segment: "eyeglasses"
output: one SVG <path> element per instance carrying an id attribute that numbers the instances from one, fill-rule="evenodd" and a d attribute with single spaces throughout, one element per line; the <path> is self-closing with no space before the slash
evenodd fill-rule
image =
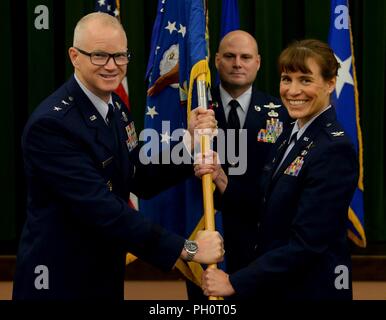
<path id="1" fill-rule="evenodd" d="M 111 54 L 106 52 L 100 51 L 91 52 L 87 52 L 79 48 L 75 47 L 76 50 L 85 55 L 90 57 L 90 60 L 92 64 L 99 66 L 105 66 L 109 61 L 112 57 L 115 63 L 115 64 L 119 66 L 126 65 L 128 64 L 131 58 L 131 53 L 127 51 L 128 52 L 123 52 L 113 53 Z"/>

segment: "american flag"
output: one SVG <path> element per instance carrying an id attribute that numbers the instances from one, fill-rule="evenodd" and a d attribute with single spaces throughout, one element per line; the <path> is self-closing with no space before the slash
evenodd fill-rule
<path id="1" fill-rule="evenodd" d="M 207 78 L 210 78 L 208 63 L 208 48 L 206 38 L 206 18 L 203 0 L 159 0 L 156 19 L 154 23 L 150 48 L 150 55 L 146 74 L 149 84 L 149 88 L 145 113 L 145 128 L 155 129 L 161 137 L 158 148 L 163 150 L 171 148 L 172 141 L 178 138 L 179 129 L 187 128 L 189 111 L 197 106 L 197 96 L 195 81 L 199 73 L 205 73 Z M 197 231 L 204 228 L 202 193 L 202 186 L 200 181 L 194 177 L 165 191 L 149 200 L 141 200 L 140 204 L 141 210 L 148 218 L 164 227 L 188 238 L 194 238 Z M 200 286 L 202 269 L 201 265 L 194 263 L 186 263 L 180 260 L 175 264 L 185 277 Z M 215 214 L 217 231 L 220 224 L 221 215 Z M 153 142 L 158 145 L 158 140 Z"/>

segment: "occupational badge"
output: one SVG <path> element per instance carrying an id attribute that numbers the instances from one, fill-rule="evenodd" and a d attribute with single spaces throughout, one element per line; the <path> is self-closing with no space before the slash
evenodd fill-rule
<path id="1" fill-rule="evenodd" d="M 264 105 L 264 109 L 265 108 L 269 109 L 268 116 L 271 117 L 278 117 L 279 115 L 279 113 L 274 110 L 281 107 L 281 105 L 276 105 L 272 102 L 271 101 L 268 105 Z"/>

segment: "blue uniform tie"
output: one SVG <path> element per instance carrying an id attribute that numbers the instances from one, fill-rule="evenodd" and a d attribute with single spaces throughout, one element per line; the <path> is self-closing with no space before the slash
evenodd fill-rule
<path id="1" fill-rule="evenodd" d="M 108 125 L 110 129 L 114 139 L 114 150 L 118 151 L 119 147 L 119 139 L 118 128 L 115 116 L 115 108 L 112 104 L 108 104 L 108 110 L 109 108 L 107 115 Z"/>
<path id="2" fill-rule="evenodd" d="M 233 129 L 235 130 L 234 134 L 235 133 L 234 153 L 237 157 L 239 154 L 239 131 L 241 127 L 240 122 L 240 120 L 237 113 L 237 107 L 241 107 L 238 101 L 236 100 L 232 100 L 228 103 L 231 107 L 231 109 L 228 115 L 228 129 Z"/>
<path id="3" fill-rule="evenodd" d="M 241 106 L 240 105 L 237 100 L 232 100 L 228 103 L 231 107 L 231 109 L 228 116 L 228 128 L 230 129 L 234 129 L 239 130 L 241 126 L 240 125 L 240 120 L 237 113 L 237 108 Z"/>

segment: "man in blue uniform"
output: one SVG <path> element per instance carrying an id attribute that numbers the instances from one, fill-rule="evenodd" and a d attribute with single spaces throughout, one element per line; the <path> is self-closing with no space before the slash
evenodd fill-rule
<path id="1" fill-rule="evenodd" d="M 256 201 L 257 183 L 269 153 L 283 129 L 289 125 L 290 119 L 280 100 L 256 89 L 253 85 L 260 67 L 261 61 L 256 40 L 248 32 L 237 30 L 229 33 L 221 40 L 215 60 L 220 79 L 220 85 L 212 90 L 213 105 L 219 128 L 225 131 L 225 144 L 228 148 L 232 148 L 231 154 L 235 153 L 240 159 L 238 163 L 233 163 L 228 157 L 224 157 L 223 169 L 227 177 L 227 181 L 219 185 L 220 190 L 216 195 L 217 200 L 220 196 L 222 201 L 216 201 L 218 209 L 223 213 L 224 241 L 226 252 L 226 270 L 232 272 L 246 265 L 253 260 L 253 248 L 256 242 L 256 238 L 253 231 L 258 222 L 260 207 Z M 240 130 L 246 135 L 240 135 L 240 143 L 235 143 L 231 130 Z M 236 191 L 242 186 L 249 186 L 243 189 L 243 195 Z M 236 133 L 235 138 L 239 138 Z M 245 172 L 241 169 L 246 168 Z"/>
<path id="2" fill-rule="evenodd" d="M 223 174 L 217 176 L 217 190 L 215 194 L 215 201 L 216 209 L 221 210 L 224 234 L 224 244 L 226 251 L 226 271 L 232 272 L 244 267 L 254 259 L 254 247 L 256 243 L 255 229 L 258 222 L 261 207 L 255 198 L 258 191 L 258 182 L 269 153 L 283 129 L 289 126 L 291 120 L 280 100 L 256 89 L 253 85 L 260 67 L 261 61 L 256 40 L 248 32 L 237 30 L 229 33 L 221 40 L 215 60 L 216 67 L 219 73 L 220 85 L 212 89 L 212 104 L 219 127 L 224 134 L 224 139 L 220 139 L 221 131 L 217 140 L 217 150 L 222 162 Z M 188 283 L 189 298 L 200 299 L 203 291 L 196 289 L 193 285 Z M 238 192 L 242 189 L 243 193 Z"/>
<path id="3" fill-rule="evenodd" d="M 13 295 L 14 299 L 123 299 L 123 288 L 126 251 L 130 252 L 162 269 L 171 269 L 178 258 L 203 263 L 214 263 L 220 261 L 223 253 L 221 236 L 216 232 L 203 232 L 193 241 L 188 241 L 153 224 L 128 206 L 127 201 L 130 191 L 142 197 L 149 197 L 192 174 L 192 166 L 157 165 L 144 165 L 140 163 L 137 137 L 132 119 L 120 100 L 113 92 L 124 77 L 129 59 L 125 32 L 117 19 L 102 13 L 94 13 L 81 18 L 75 29 L 73 46 L 68 50 L 75 72 L 71 79 L 40 104 L 27 123 L 22 138 L 22 145 L 28 189 L 27 220 L 22 233 L 18 255 Z M 201 109 L 191 115 L 196 128 L 215 128 L 214 112 Z"/>

